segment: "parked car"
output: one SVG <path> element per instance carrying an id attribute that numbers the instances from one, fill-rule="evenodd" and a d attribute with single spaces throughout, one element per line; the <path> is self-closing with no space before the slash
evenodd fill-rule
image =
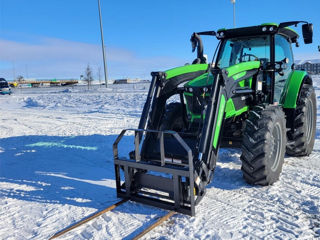
<path id="1" fill-rule="evenodd" d="M 12 92 L 10 87 L 9 87 L 8 83 L 4 78 L 0 78 L 0 94 L 7 94 L 11 95 Z"/>

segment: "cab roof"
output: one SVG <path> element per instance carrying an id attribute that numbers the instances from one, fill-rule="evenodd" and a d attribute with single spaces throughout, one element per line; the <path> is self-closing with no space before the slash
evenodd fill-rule
<path id="1" fill-rule="evenodd" d="M 277 33 L 283 35 L 289 39 L 290 39 L 292 43 L 296 42 L 299 37 L 299 35 L 292 29 L 288 27 L 281 28 L 280 29 L 278 24 L 274 23 L 266 23 L 256 26 L 228 29 L 220 29 L 218 30 L 216 35 L 218 39 L 240 37 L 251 36 L 271 34 L 275 34 Z"/>

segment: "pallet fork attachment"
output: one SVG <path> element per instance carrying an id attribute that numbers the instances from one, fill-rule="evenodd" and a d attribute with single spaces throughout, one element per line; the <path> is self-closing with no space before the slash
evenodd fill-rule
<path id="1" fill-rule="evenodd" d="M 161 131 L 137 129 L 124 129 L 114 143 L 113 148 L 116 180 L 117 196 L 123 198 L 129 198 L 132 200 L 154 206 L 170 210 L 175 210 L 179 212 L 193 216 L 195 212 L 194 179 L 193 158 L 191 149 L 189 147 L 179 135 L 178 133 L 171 131 Z M 139 138 L 140 134 L 145 132 L 152 133 L 157 133 L 161 135 L 160 139 L 161 151 L 161 159 L 150 162 L 141 161 L 141 157 L 139 153 L 139 148 L 140 142 Z M 174 162 L 173 159 L 170 163 L 165 158 L 165 152 L 163 140 L 163 135 L 166 134 L 172 135 L 181 145 L 186 151 L 188 158 L 188 164 Z M 118 144 L 127 131 L 134 131 L 135 135 L 135 159 L 133 160 L 120 158 L 118 156 Z M 183 187 L 186 187 L 187 181 L 190 183 L 188 190 L 188 197 L 183 197 Z M 121 179 L 120 172 L 121 168 L 124 172 L 124 180 Z M 154 173 L 158 173 L 157 175 L 149 174 L 148 171 L 152 171 Z M 162 192 L 147 191 L 151 189 Z"/>

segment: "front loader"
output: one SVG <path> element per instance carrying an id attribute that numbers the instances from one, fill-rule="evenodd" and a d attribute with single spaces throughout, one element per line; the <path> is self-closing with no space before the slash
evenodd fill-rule
<path id="1" fill-rule="evenodd" d="M 295 71 L 291 47 L 292 42 L 297 44 L 298 34 L 288 26 L 300 24 L 300 20 L 278 24 L 269 23 L 251 27 L 194 33 L 191 37 L 193 51 L 197 50 L 197 58 L 190 64 L 163 72 L 151 72 L 152 79 L 139 124 L 138 129 L 127 129 L 122 131 L 113 145 L 117 196 L 139 202 L 195 216 L 195 207 L 205 195 L 207 186 L 212 179 L 220 147 L 230 147 L 241 148 L 242 171 L 244 179 L 250 184 L 269 185 L 278 180 L 281 172 L 285 153 L 295 156 L 309 155 L 313 148 L 315 135 L 316 101 L 311 79 L 305 71 Z M 211 63 L 207 64 L 203 52 L 201 35 L 215 36 L 220 41 Z M 128 130 L 134 133 L 134 149 L 130 153 L 128 158 L 119 158 L 118 145 L 124 135 Z M 312 42 L 312 24 L 305 22 L 302 26 L 304 40 L 307 44 Z"/>

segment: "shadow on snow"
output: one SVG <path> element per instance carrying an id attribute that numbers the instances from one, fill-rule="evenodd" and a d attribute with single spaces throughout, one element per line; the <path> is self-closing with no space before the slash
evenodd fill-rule
<path id="1" fill-rule="evenodd" d="M 23 136 L 0 139 L 0 196 L 22 200 L 50 203 L 67 204 L 84 207 L 98 207 L 104 203 L 109 202 L 111 203 L 117 201 L 115 189 L 112 145 L 117 136 L 115 135 L 93 135 L 91 136 L 59 137 L 57 136 Z M 133 141 L 132 137 L 124 136 L 121 147 L 123 148 L 122 152 L 127 153 L 128 151 L 126 146 Z"/>

